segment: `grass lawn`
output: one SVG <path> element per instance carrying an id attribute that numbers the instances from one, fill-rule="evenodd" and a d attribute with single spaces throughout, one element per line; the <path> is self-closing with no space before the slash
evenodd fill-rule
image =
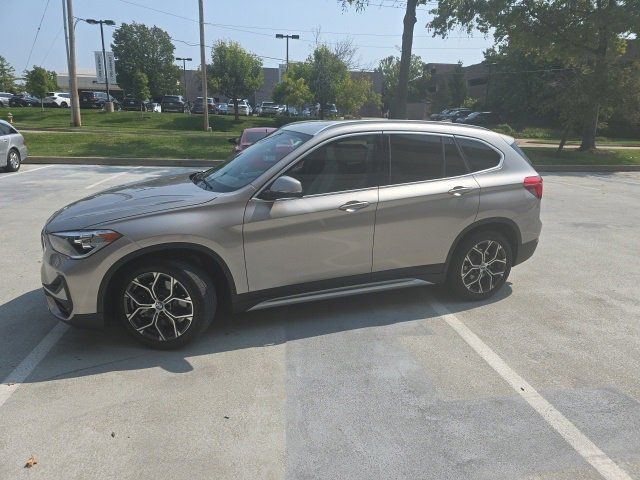
<path id="1" fill-rule="evenodd" d="M 640 150 L 602 150 L 594 152 L 580 152 L 574 149 L 569 149 L 557 154 L 556 148 L 523 148 L 523 149 L 534 165 L 640 165 Z"/>

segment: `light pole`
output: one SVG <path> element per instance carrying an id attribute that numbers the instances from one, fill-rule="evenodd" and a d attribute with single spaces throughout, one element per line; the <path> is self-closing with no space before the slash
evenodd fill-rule
<path id="1" fill-rule="evenodd" d="M 111 100 L 109 88 L 109 83 L 107 67 L 105 46 L 104 41 L 103 25 L 115 26 L 115 22 L 112 20 L 105 20 L 85 19 L 86 23 L 94 25 L 99 24 L 100 28 L 102 47 L 102 51 L 104 70 L 106 86 L 107 100 L 110 106 L 108 109 L 105 103 L 105 111 L 110 111 L 112 105 Z"/>
<path id="2" fill-rule="evenodd" d="M 286 39 L 286 68 L 288 71 L 289 57 L 289 39 L 300 39 L 299 35 L 280 34 L 276 34 L 275 37 L 279 39 Z"/>
<path id="3" fill-rule="evenodd" d="M 182 61 L 183 63 L 183 76 L 184 88 L 184 92 L 185 102 L 187 99 L 187 92 L 186 71 L 186 63 L 187 61 L 191 62 L 193 58 L 180 57 L 176 57 L 175 60 L 178 61 Z M 205 106 L 206 104 L 206 98 L 205 100 Z"/>

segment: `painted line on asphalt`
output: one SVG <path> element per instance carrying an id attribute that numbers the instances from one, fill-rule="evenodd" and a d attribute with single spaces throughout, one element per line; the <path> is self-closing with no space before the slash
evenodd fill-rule
<path id="1" fill-rule="evenodd" d="M 555 430 L 572 446 L 574 450 L 599 472 L 602 477 L 608 480 L 633 480 L 630 476 L 601 450 L 569 420 L 541 395 L 459 319 L 444 306 L 438 302 L 432 302 L 433 307 L 437 314 L 500 376 Z"/>
<path id="2" fill-rule="evenodd" d="M 19 365 L 4 379 L 0 385 L 0 408 L 5 403 L 18 388 L 29 376 L 50 350 L 68 329 L 68 325 L 59 322 L 48 333 Z"/>
<path id="3" fill-rule="evenodd" d="M 583 188 L 593 190 L 601 191 L 601 189 L 599 188 L 588 186 L 572 183 L 559 181 L 554 179 L 555 180 L 548 180 L 545 178 L 544 182 L 547 183 L 558 184 L 575 187 Z"/>
<path id="4" fill-rule="evenodd" d="M 90 189 L 95 187 L 101 184 L 127 174 L 131 172 L 129 171 L 132 170 L 139 168 L 140 167 L 134 167 L 129 170 L 122 172 L 119 173 L 107 178 L 101 180 L 97 182 L 86 187 L 84 188 L 89 189 Z"/>
<path id="5" fill-rule="evenodd" d="M 28 170 L 24 170 L 0 176 L 0 180 L 23 174 L 29 173 L 48 168 L 54 167 L 56 165 L 47 165 L 45 166 L 36 168 Z"/>

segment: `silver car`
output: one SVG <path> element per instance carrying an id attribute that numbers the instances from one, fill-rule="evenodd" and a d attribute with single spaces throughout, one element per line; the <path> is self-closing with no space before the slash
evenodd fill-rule
<path id="1" fill-rule="evenodd" d="M 528 259 L 535 251 L 541 230 L 540 211 L 542 180 L 512 138 L 482 128 L 430 122 L 376 121 L 308 121 L 289 124 L 256 143 L 226 163 L 206 171 L 169 176 L 110 189 L 74 203 L 53 214 L 42 231 L 43 248 L 42 281 L 49 308 L 60 319 L 73 325 L 100 327 L 108 317 L 119 321 L 139 341 L 157 348 L 174 348 L 185 344 L 210 325 L 220 304 L 229 304 L 234 311 L 245 311 L 360 293 L 446 282 L 455 294 L 469 301 L 489 298 L 504 285 L 512 267 Z"/>
<path id="2" fill-rule="evenodd" d="M 27 148 L 24 142 L 23 136 L 8 122 L 0 120 L 0 169 L 10 172 L 15 172 L 19 169 L 23 160 L 27 158 Z"/>

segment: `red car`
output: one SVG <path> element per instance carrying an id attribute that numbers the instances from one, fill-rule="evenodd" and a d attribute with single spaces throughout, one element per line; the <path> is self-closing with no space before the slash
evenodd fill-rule
<path id="1" fill-rule="evenodd" d="M 237 138 L 229 139 L 229 141 L 235 145 L 234 150 L 235 153 L 238 153 L 245 149 L 254 143 L 260 140 L 268 135 L 278 129 L 271 127 L 256 127 L 244 129 L 242 135 L 238 140 Z"/>

